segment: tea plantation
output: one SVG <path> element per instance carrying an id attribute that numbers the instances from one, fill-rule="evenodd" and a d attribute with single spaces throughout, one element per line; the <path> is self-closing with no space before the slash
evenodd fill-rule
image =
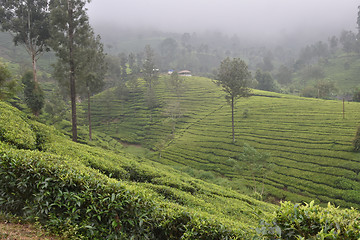
<path id="1" fill-rule="evenodd" d="M 58 233 L 71 239 L 81 236 L 86 239 L 237 239 L 250 238 L 259 220 L 267 216 L 276 208 L 272 205 L 258 201 L 229 189 L 198 180 L 164 165 L 123 153 L 71 142 L 54 128 L 43 125 L 30 119 L 23 113 L 1 101 L 0 104 L 0 211 L 37 220 L 53 232 Z"/>
<path id="2" fill-rule="evenodd" d="M 48 230 L 64 239 L 215 239 L 356 239 L 360 237 L 359 212 L 353 209 L 339 209 L 330 204 L 325 208 L 313 203 L 295 204 L 285 201 L 280 207 L 259 201 L 230 189 L 199 180 L 163 164 L 122 152 L 122 148 L 113 140 L 103 134 L 98 134 L 91 146 L 72 142 L 58 130 L 34 121 L 27 115 L 3 102 L 0 102 L 0 212 L 7 214 L 12 214 L 39 223 Z M 170 162 L 170 151 L 175 143 L 184 139 L 195 126 L 215 115 L 222 107 L 196 121 L 179 123 L 187 127 L 168 146 L 159 160 Z M 226 155 L 232 148 L 240 148 L 240 144 L 222 143 L 230 149 L 214 149 Z M 209 169 L 220 164 L 212 158 L 213 163 L 208 165 Z M 207 165 L 205 159 L 199 154 L 197 159 L 203 160 L 199 164 Z M 180 156 L 185 156 L 186 150 L 191 150 L 190 143 Z M 268 178 L 267 187 L 270 186 L 271 178 Z M 228 141 L 224 134 L 224 142 Z M 173 163 L 177 162 L 175 157 Z"/>
<path id="3" fill-rule="evenodd" d="M 188 167 L 210 172 L 216 176 L 225 177 L 235 184 L 240 181 L 252 189 L 257 185 L 258 189 L 264 184 L 264 196 L 270 201 L 290 200 L 297 202 L 314 200 L 319 203 L 331 202 L 342 207 L 360 207 L 359 183 L 360 155 L 352 151 L 352 142 L 360 117 L 360 103 L 345 102 L 345 115 L 343 115 L 343 101 L 312 99 L 253 90 L 253 97 L 238 100 L 235 113 L 236 143 L 232 143 L 231 132 L 231 110 L 224 98 L 223 93 L 210 79 L 195 77 L 185 78 L 182 95 L 178 96 L 169 88 L 168 77 L 162 76 L 157 86 L 158 108 L 152 110 L 151 119 L 143 96 L 144 89 L 130 92 L 123 101 L 114 88 L 93 98 L 93 107 L 95 129 L 105 132 L 121 141 L 138 144 L 162 153 L 154 154 L 152 159 L 161 163 L 177 167 L 184 170 Z M 253 174 L 247 168 L 234 168 L 244 150 L 244 143 L 263 153 L 267 153 L 271 156 L 267 161 L 271 168 L 265 175 L 256 177 L 257 184 L 253 184 Z M 176 111 L 178 118 L 169 116 L 168 111 Z M 177 108 L 171 108 L 176 102 Z"/>

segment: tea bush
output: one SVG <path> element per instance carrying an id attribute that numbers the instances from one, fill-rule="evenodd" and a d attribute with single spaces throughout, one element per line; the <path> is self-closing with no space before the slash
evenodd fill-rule
<path id="1" fill-rule="evenodd" d="M 354 209 L 340 209 L 329 203 L 327 207 L 321 207 L 313 202 L 308 203 L 296 204 L 289 202 L 285 202 L 281 203 L 281 207 L 274 213 L 274 216 L 267 221 L 262 221 L 261 225 L 257 230 L 258 234 L 264 239 L 330 239 L 347 240 L 360 239 L 360 213 Z"/>
<path id="2" fill-rule="evenodd" d="M 13 144 L 20 148 L 27 149 L 35 149 L 36 145 L 36 137 L 35 133 L 31 130 L 30 126 L 24 119 L 26 118 L 25 114 L 16 114 L 13 112 L 17 109 L 5 105 L 5 103 L 0 101 L 0 140 L 6 142 Z"/>

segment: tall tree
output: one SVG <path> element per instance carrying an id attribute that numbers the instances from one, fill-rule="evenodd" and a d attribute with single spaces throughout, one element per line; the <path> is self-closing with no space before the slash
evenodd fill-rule
<path id="1" fill-rule="evenodd" d="M 172 38 L 166 38 L 166 39 L 162 41 L 160 45 L 161 61 L 161 69 L 163 70 L 167 70 L 171 67 L 171 63 L 174 62 L 176 55 L 178 45 L 177 41 Z"/>
<path id="2" fill-rule="evenodd" d="M 156 67 L 154 57 L 154 51 L 148 44 L 145 48 L 145 60 L 143 64 L 143 68 L 142 72 L 143 74 L 143 78 L 146 84 L 147 89 L 146 98 L 147 107 L 150 109 L 150 120 L 151 118 L 151 110 L 156 106 L 157 102 L 155 92 L 153 88 L 156 83 L 157 83 L 158 77 L 158 70 Z"/>
<path id="3" fill-rule="evenodd" d="M 341 34 L 339 40 L 343 47 L 343 49 L 346 53 L 355 52 L 358 50 L 357 47 L 357 41 L 356 34 L 351 31 L 347 31 L 343 30 Z"/>
<path id="4" fill-rule="evenodd" d="M 38 83 L 33 81 L 33 74 L 30 70 L 24 74 L 22 78 L 22 82 L 24 86 L 24 96 L 26 105 L 30 108 L 32 112 L 35 116 L 39 116 L 40 112 L 44 105 L 44 94 L 40 87 L 37 87 Z"/>
<path id="5" fill-rule="evenodd" d="M 143 65 L 143 77 L 146 84 L 149 89 L 152 89 L 154 85 L 155 85 L 158 78 L 158 72 L 156 68 L 155 61 L 155 55 L 153 50 L 150 45 L 146 45 L 145 50 L 145 59 Z"/>
<path id="6" fill-rule="evenodd" d="M 129 82 L 128 80 L 129 85 L 132 90 L 136 91 L 138 87 L 138 79 L 141 70 L 139 66 L 140 65 L 136 58 L 136 56 L 134 53 L 130 53 L 128 57 L 128 61 L 129 67 L 131 72 L 128 77 Z"/>
<path id="7" fill-rule="evenodd" d="M 223 91 L 226 93 L 225 97 L 227 101 L 231 106 L 232 116 L 232 132 L 233 142 L 235 142 L 234 119 L 234 106 L 237 99 L 241 97 L 249 97 L 250 93 L 249 83 L 250 84 L 251 73 L 248 69 L 246 63 L 242 60 L 238 58 L 230 59 L 229 57 L 222 61 L 220 66 L 218 70 L 218 74 L 217 78 L 214 82 L 222 87 Z"/>
<path id="8" fill-rule="evenodd" d="M 122 84 L 126 84 L 125 83 L 128 79 L 128 72 L 127 74 L 128 66 L 128 57 L 125 53 L 121 53 L 117 56 L 119 57 L 120 70 L 120 80 Z"/>
<path id="9" fill-rule="evenodd" d="M 55 51 L 59 59 L 57 65 L 57 69 L 63 70 L 64 75 L 68 78 L 69 82 L 72 118 L 72 140 L 77 143 L 77 125 L 76 102 L 76 79 L 81 72 L 78 67 L 81 64 L 76 60 L 81 58 L 82 53 L 81 49 L 86 47 L 91 29 L 86 11 L 85 4 L 90 2 L 90 0 L 50 0 L 50 7 L 51 13 L 50 18 L 52 39 L 51 46 Z"/>
<path id="10" fill-rule="evenodd" d="M 34 82 L 37 82 L 37 70 L 36 63 L 38 59 L 44 51 L 48 51 L 47 41 L 50 37 L 49 30 L 49 17 L 48 0 L 2 0 L 0 7 L 0 25 L 2 31 L 8 31 L 12 34 L 15 45 L 23 45 L 30 56 L 32 60 L 33 76 Z M 35 83 L 34 87 L 38 86 Z"/>
<path id="11" fill-rule="evenodd" d="M 283 65 L 281 65 L 278 70 L 278 73 L 276 75 L 277 81 L 281 84 L 285 84 L 283 85 L 290 84 L 292 80 L 292 71 L 287 67 Z"/>
<path id="12" fill-rule="evenodd" d="M 101 40 L 100 36 L 95 37 L 91 31 L 88 39 L 88 43 L 86 48 L 82 48 L 81 50 L 84 54 L 81 54 L 81 59 L 79 59 L 79 68 L 80 72 L 78 78 L 78 82 L 77 86 L 80 90 L 80 94 L 86 96 L 88 103 L 88 116 L 89 136 L 89 140 L 92 141 L 92 135 L 91 112 L 91 95 L 101 92 L 105 84 L 104 80 L 105 74 L 107 70 L 107 66 L 105 62 L 105 55 L 103 51 L 103 45 L 100 40 Z"/>
<path id="13" fill-rule="evenodd" d="M 184 78 L 180 76 L 179 76 L 178 72 L 174 71 L 170 76 L 169 83 L 171 88 L 170 90 L 174 92 L 177 98 L 179 98 L 182 93 L 183 93 L 184 89 Z"/>
<path id="14" fill-rule="evenodd" d="M 275 91 L 275 83 L 270 73 L 268 72 L 263 72 L 259 69 L 256 71 L 255 78 L 257 80 L 258 84 L 256 88 L 261 90 L 270 91 Z"/>
<path id="15" fill-rule="evenodd" d="M 263 58 L 263 63 L 261 65 L 262 70 L 267 72 L 271 72 L 274 68 L 274 66 L 272 62 L 274 57 L 273 56 L 273 55 L 271 51 L 268 51 Z"/>
<path id="16" fill-rule="evenodd" d="M 117 83 L 119 78 L 120 78 L 121 72 L 120 63 L 118 58 L 114 56 L 107 55 L 105 59 L 106 63 L 108 67 L 107 80 L 107 87 L 112 88 L 110 87 L 114 87 Z"/>

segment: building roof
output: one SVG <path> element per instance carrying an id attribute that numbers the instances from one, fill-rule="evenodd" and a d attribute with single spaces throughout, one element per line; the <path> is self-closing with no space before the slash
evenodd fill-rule
<path id="1" fill-rule="evenodd" d="M 178 74 L 182 74 L 191 73 L 191 71 L 187 70 L 181 70 L 183 71 L 179 71 Z"/>

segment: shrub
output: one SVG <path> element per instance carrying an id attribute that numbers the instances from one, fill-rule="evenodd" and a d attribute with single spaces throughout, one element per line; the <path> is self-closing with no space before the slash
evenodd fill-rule
<path id="1" fill-rule="evenodd" d="M 330 204 L 325 208 L 315 205 L 313 201 L 309 204 L 296 204 L 289 202 L 282 202 L 280 209 L 276 211 L 273 217 L 267 221 L 262 221 L 260 227 L 256 230 L 262 238 L 269 239 L 337 239 L 341 240 L 348 239 L 358 239 L 360 236 L 360 219 L 359 212 L 353 209 L 340 209 Z"/>
<path id="2" fill-rule="evenodd" d="M 8 106 L 4 107 L 5 103 L 0 102 L 1 111 L 0 112 L 0 140 L 6 142 L 13 144 L 20 148 L 27 149 L 34 149 L 36 145 L 36 138 L 35 133 L 31 131 L 30 125 L 21 117 L 21 114 L 15 114 L 20 112 L 15 109 Z"/>
<path id="3" fill-rule="evenodd" d="M 33 77 L 33 73 L 29 71 L 27 72 L 26 72 L 22 78 L 22 82 L 24 86 L 24 97 L 25 102 L 35 116 L 39 116 L 40 112 L 44 105 L 44 93 L 37 82 L 34 82 Z"/>
<path id="4" fill-rule="evenodd" d="M 357 130 L 356 134 L 353 140 L 353 143 L 354 151 L 358 151 L 356 152 L 360 151 L 360 125 Z"/>

